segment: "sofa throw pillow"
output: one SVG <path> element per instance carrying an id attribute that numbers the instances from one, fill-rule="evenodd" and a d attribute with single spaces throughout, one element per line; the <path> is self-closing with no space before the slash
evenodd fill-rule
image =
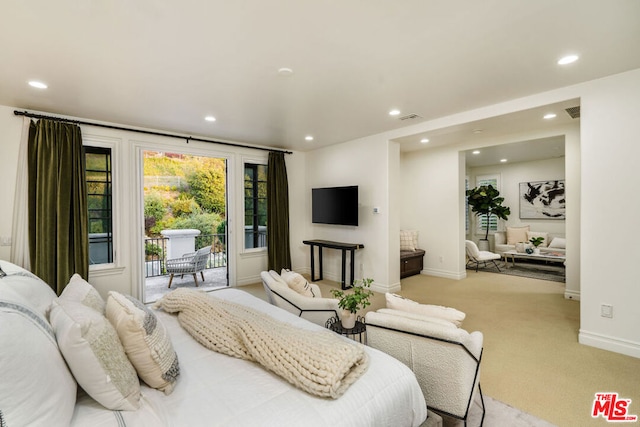
<path id="1" fill-rule="evenodd" d="M 60 296 L 61 299 L 65 300 L 78 302 L 103 314 L 105 313 L 105 302 L 97 290 L 93 286 L 83 279 L 78 273 L 73 275 Z"/>
<path id="2" fill-rule="evenodd" d="M 541 247 L 547 247 L 547 246 L 549 242 L 548 237 L 548 233 L 546 232 L 527 232 L 527 241 L 530 241 L 531 238 L 538 237 L 542 237 L 543 239 L 542 243 L 538 246 Z"/>
<path id="3" fill-rule="evenodd" d="M 125 353 L 116 331 L 103 314 L 78 302 L 61 300 L 53 301 L 50 320 L 55 332 L 57 342 L 61 352 L 78 384 L 95 400 L 106 408 L 112 410 L 137 410 L 140 406 L 140 384 L 135 370 Z"/>
<path id="4" fill-rule="evenodd" d="M 287 284 L 289 288 L 302 295 L 308 297 L 315 297 L 315 296 L 307 280 L 303 276 L 298 273 L 289 270 L 283 269 L 281 272 L 281 276 Z"/>
<path id="5" fill-rule="evenodd" d="M 177 354 L 174 350 L 168 332 L 152 311 L 135 298 L 111 290 L 107 299 L 106 310 L 106 316 L 115 328 L 126 353 L 141 379 L 151 387 L 162 391 L 166 394 L 170 394 L 173 390 L 180 372 Z"/>
<path id="6" fill-rule="evenodd" d="M 528 242 L 527 233 L 530 229 L 530 226 L 525 226 L 523 227 L 507 227 L 507 245 L 514 245 L 520 242 Z"/>
<path id="7" fill-rule="evenodd" d="M 554 237 L 548 247 L 551 248 L 562 249 L 566 249 L 566 238 Z"/>
<path id="8" fill-rule="evenodd" d="M 411 251 L 415 251 L 418 247 L 418 230 L 400 230 L 400 250 Z"/>
<path id="9" fill-rule="evenodd" d="M 458 327 L 460 327 L 467 314 L 453 308 L 434 305 L 421 304 L 415 301 L 408 299 L 396 294 L 387 293 L 385 294 L 386 302 L 386 307 L 393 309 L 419 314 L 430 317 L 440 318 L 451 322 Z"/>

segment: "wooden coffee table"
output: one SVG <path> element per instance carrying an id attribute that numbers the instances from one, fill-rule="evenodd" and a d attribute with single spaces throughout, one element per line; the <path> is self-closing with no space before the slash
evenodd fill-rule
<path id="1" fill-rule="evenodd" d="M 510 257 L 511 259 L 512 265 L 515 265 L 515 259 L 522 259 L 539 260 L 543 261 L 564 263 L 566 260 L 566 255 L 556 255 L 548 253 L 532 254 L 523 253 L 514 251 L 506 251 L 503 254 L 506 266 Z"/>

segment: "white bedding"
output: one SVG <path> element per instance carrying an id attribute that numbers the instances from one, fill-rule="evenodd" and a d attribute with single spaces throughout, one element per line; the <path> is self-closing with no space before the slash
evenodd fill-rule
<path id="1" fill-rule="evenodd" d="M 173 393 L 168 395 L 142 384 L 142 408 L 134 412 L 106 410 L 86 395 L 79 397 L 72 422 L 73 426 L 188 426 L 341 426 L 419 426 L 427 417 L 424 398 L 414 375 L 405 365 L 385 354 L 370 347 L 365 347 L 371 361 L 368 371 L 349 388 L 343 396 L 336 400 L 318 398 L 298 389 L 254 363 L 213 352 L 200 345 L 182 329 L 174 315 L 155 311 L 168 330 L 179 359 L 181 373 Z M 255 308 L 283 321 L 297 325 L 303 329 L 314 330 L 322 327 L 295 316 L 236 288 L 216 291 L 215 296 Z"/>

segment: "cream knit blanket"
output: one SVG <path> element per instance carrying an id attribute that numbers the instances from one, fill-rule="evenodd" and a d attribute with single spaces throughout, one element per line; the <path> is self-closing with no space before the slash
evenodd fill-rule
<path id="1" fill-rule="evenodd" d="M 201 344 L 214 351 L 238 358 L 256 362 L 283 378 L 295 386 L 311 394 L 336 399 L 365 372 L 368 366 L 368 357 L 362 346 L 348 341 L 329 331 L 307 331 L 277 320 L 266 314 L 245 306 L 224 300 L 202 292 L 189 289 L 180 288 L 171 292 L 154 304 L 154 308 L 161 308 L 167 312 L 173 313 L 177 312 L 180 325 Z"/>

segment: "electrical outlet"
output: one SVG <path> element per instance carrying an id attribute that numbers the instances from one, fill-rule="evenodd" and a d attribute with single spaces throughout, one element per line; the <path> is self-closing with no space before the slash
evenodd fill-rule
<path id="1" fill-rule="evenodd" d="M 601 307 L 601 317 L 610 318 L 614 317 L 613 316 L 613 306 L 609 304 L 602 304 Z"/>
<path id="2" fill-rule="evenodd" d="M 444 259 L 443 256 L 439 256 L 439 262 L 442 263 L 443 263 Z"/>
<path id="3" fill-rule="evenodd" d="M 0 237 L 0 246 L 11 246 L 11 237 L 10 237 L 2 236 L 4 237 Z"/>

